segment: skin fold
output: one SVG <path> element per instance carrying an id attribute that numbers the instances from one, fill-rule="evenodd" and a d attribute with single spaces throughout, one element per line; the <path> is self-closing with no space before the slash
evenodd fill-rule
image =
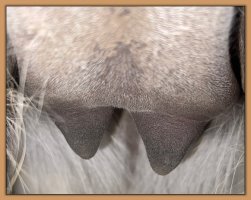
<path id="1" fill-rule="evenodd" d="M 161 175 L 166 175 L 176 168 L 183 158 L 191 145 L 198 140 L 211 120 L 235 104 L 240 97 L 240 86 L 231 67 L 229 51 L 229 36 L 234 15 L 234 7 L 7 7 L 7 31 L 18 63 L 20 76 L 20 87 L 28 97 L 32 97 L 44 92 L 43 110 L 48 113 L 63 134 L 67 142 L 76 154 L 85 159 L 89 159 L 97 152 L 103 136 L 110 126 L 114 109 L 119 108 L 129 112 L 145 145 L 147 156 L 154 171 Z"/>

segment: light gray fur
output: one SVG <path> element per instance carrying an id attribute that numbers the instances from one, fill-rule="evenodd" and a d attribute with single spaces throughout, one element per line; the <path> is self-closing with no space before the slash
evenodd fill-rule
<path id="1" fill-rule="evenodd" d="M 77 156 L 68 145 L 61 132 L 46 113 L 41 113 L 36 109 L 27 105 L 23 115 L 26 126 L 24 133 L 27 149 L 25 153 L 25 159 L 18 176 L 20 180 L 16 181 L 15 190 L 8 184 L 8 192 L 31 194 L 146 194 L 241 194 L 245 193 L 245 176 L 244 172 L 245 162 L 244 133 L 245 108 L 243 100 L 216 118 L 207 129 L 194 147 L 176 169 L 166 176 L 157 175 L 150 167 L 142 140 L 137 133 L 137 129 L 133 120 L 128 112 L 124 113 L 108 145 L 99 150 L 95 156 L 89 160 L 84 160 Z M 14 174 L 8 172 L 9 181 Z M 22 153 L 22 144 L 19 150 Z M 19 156 L 16 161 L 20 161 Z"/>
<path id="2" fill-rule="evenodd" d="M 191 118 L 210 118 L 231 104 L 238 95 L 238 89 L 236 81 L 230 67 L 228 49 L 228 39 L 233 13 L 233 7 L 134 7 L 128 8 L 131 12 L 125 16 L 117 17 L 124 8 L 114 8 L 113 13 L 109 7 L 8 7 L 7 12 L 7 27 L 15 49 L 20 67 L 23 72 L 27 70 L 26 85 L 26 91 L 31 95 L 46 85 L 45 105 L 55 106 L 59 101 L 72 102 L 86 107 L 111 106 L 126 109 L 130 111 L 147 111 L 174 114 Z"/>
<path id="3" fill-rule="evenodd" d="M 18 144 L 18 152 L 8 157 L 11 169 L 8 178 L 8 192 L 21 193 L 244 193 L 243 163 L 244 157 L 244 118 L 244 98 L 240 99 L 239 86 L 230 65 L 229 44 L 229 34 L 234 14 L 233 7 L 64 7 L 7 7 L 7 29 L 20 71 L 20 83 L 18 91 L 7 93 L 16 114 L 21 117 L 18 123 L 10 124 L 7 133 L 10 139 L 15 137 Z M 103 145 L 92 159 L 84 160 L 77 156 L 72 149 L 82 157 L 89 158 L 95 153 L 110 123 L 113 107 L 125 109 L 124 114 L 108 145 Z M 170 173 L 162 177 L 151 171 L 147 155 L 153 169 L 160 174 Z M 196 147 L 190 145 L 203 135 Z M 213 120 L 202 135 L 209 120 Z M 147 154 L 137 131 L 143 139 Z M 171 151 L 175 151 L 177 156 L 171 156 Z M 244 68 L 242 64 L 242 79 Z M 174 169 L 181 160 L 181 164 Z"/>

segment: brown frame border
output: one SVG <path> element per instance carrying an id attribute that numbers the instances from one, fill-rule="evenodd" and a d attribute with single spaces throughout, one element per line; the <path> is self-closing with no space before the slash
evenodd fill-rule
<path id="1" fill-rule="evenodd" d="M 130 198 L 135 199 L 162 199 L 166 198 L 183 199 L 187 198 L 194 199 L 207 199 L 211 198 L 224 199 L 251 199 L 250 188 L 251 185 L 249 180 L 251 180 L 250 165 L 250 159 L 249 157 L 251 149 L 250 143 L 251 137 L 248 133 L 251 129 L 251 125 L 247 123 L 250 116 L 251 109 L 247 102 L 251 102 L 250 87 L 249 89 L 251 72 L 247 66 L 250 66 L 251 58 L 247 56 L 251 50 L 250 37 L 247 36 L 251 34 L 250 26 L 251 10 L 248 0 L 219 0 L 215 2 L 207 0 L 202 1 L 196 0 L 190 0 L 184 1 L 176 0 L 171 0 L 167 1 L 163 0 L 126 0 L 121 1 L 109 0 L 74 0 L 68 1 L 64 0 L 56 1 L 42 0 L 44 1 L 20 0 L 1 0 L 0 5 L 0 42 L 1 46 L 0 51 L 0 120 L 0 170 L 1 173 L 0 178 L 0 200 L 11 199 L 67 199 L 71 198 L 78 199 L 88 198 L 95 199 L 117 199 L 118 197 L 122 199 Z M 246 150 L 246 194 L 242 195 L 118 195 L 120 196 L 114 195 L 62 195 L 6 195 L 6 175 L 5 132 L 6 123 L 5 119 L 6 115 L 6 71 L 5 73 L 6 65 L 6 35 L 5 16 L 6 6 L 10 6 L 13 5 L 22 5 L 26 6 L 33 5 L 52 5 L 56 6 L 65 5 L 87 5 L 91 6 L 102 5 L 110 6 L 108 5 L 119 6 L 128 5 L 135 6 L 137 5 L 150 6 L 179 5 L 206 5 L 210 6 L 219 5 L 224 5 L 245 6 L 246 16 L 246 78 L 245 82 L 246 90 L 245 92 L 246 96 L 245 109 L 246 107 L 246 121 L 245 126 L 246 132 L 245 136 Z"/>

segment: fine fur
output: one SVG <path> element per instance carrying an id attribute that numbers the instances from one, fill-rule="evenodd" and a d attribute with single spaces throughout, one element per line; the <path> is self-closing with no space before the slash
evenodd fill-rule
<path id="1" fill-rule="evenodd" d="M 118 34 L 110 41 L 112 45 L 106 44 L 107 39 L 102 40 L 101 46 L 107 47 L 108 51 L 97 45 L 95 47 L 98 56 L 103 55 L 107 58 L 105 62 L 115 66 L 119 63 L 124 66 L 120 72 L 113 68 L 110 72 L 95 71 L 96 82 L 92 82 L 100 87 L 90 86 L 97 89 L 96 95 L 89 97 L 83 95 L 79 87 L 86 80 L 78 79 L 78 89 L 67 91 L 67 83 L 74 86 L 74 73 L 58 75 L 54 68 L 44 68 L 40 71 L 29 68 L 31 64 L 44 64 L 51 61 L 67 62 L 67 60 L 44 59 L 44 56 L 54 56 L 59 53 L 55 46 L 52 52 L 46 53 L 45 48 L 38 49 L 39 57 L 29 57 L 36 45 L 42 44 L 46 46 L 46 41 L 41 42 L 39 38 L 32 38 L 35 28 L 30 26 L 31 30 L 26 34 L 32 42 L 22 49 L 22 39 L 18 39 L 19 32 L 9 26 L 9 31 L 7 53 L 7 187 L 7 193 L 44 194 L 52 193 L 61 194 L 153 194 L 241 194 L 245 193 L 244 163 L 245 159 L 244 136 L 244 122 L 245 104 L 244 81 L 243 34 L 238 34 L 240 47 L 233 51 L 241 54 L 231 59 L 241 59 L 239 68 L 235 66 L 234 71 L 238 82 L 242 84 L 240 97 L 236 98 L 238 91 L 235 78 L 232 73 L 226 70 L 229 65 L 221 56 L 217 57 L 218 52 L 211 52 L 215 68 L 208 68 L 203 59 L 198 61 L 198 66 L 205 65 L 198 73 L 204 73 L 204 70 L 209 70 L 205 77 L 212 81 L 209 85 L 205 84 L 200 94 L 193 93 L 199 98 L 183 95 L 181 99 L 174 100 L 169 97 L 169 92 L 177 89 L 182 94 L 189 94 L 191 88 L 187 88 L 194 80 L 186 74 L 179 74 L 181 82 L 175 84 L 176 78 L 166 79 L 160 69 L 154 85 L 159 93 L 164 87 L 163 82 L 170 81 L 170 89 L 162 91 L 167 102 L 171 101 L 170 105 L 162 105 L 162 98 L 154 99 L 157 94 L 146 91 L 153 85 L 148 82 L 151 71 L 156 68 L 149 65 L 146 69 L 140 66 L 141 58 L 135 66 L 128 49 L 134 49 L 138 54 L 134 58 L 140 57 L 142 51 L 149 48 L 140 43 L 125 40 L 121 43 L 116 42 L 123 37 Z M 208 119 L 207 114 L 212 119 L 198 141 L 191 146 L 179 165 L 166 176 L 157 175 L 151 168 L 146 153 L 144 145 L 138 133 L 140 123 L 134 111 L 144 112 L 149 110 L 161 113 L 165 108 L 172 113 L 176 111 L 183 112 L 180 116 Z M 92 159 L 85 160 L 78 156 L 70 147 L 66 135 L 58 124 L 58 116 L 63 124 L 73 129 L 83 123 L 71 122 L 71 115 L 54 113 L 49 112 L 49 108 L 61 108 L 58 103 L 63 99 L 75 98 L 70 102 L 77 106 L 76 112 L 80 106 L 96 105 L 123 107 L 124 111 L 115 109 L 112 116 L 114 124 L 106 130 L 98 151 Z M 83 72 L 91 81 L 93 72 L 91 67 L 103 62 L 92 56 L 92 61 Z M 220 46 L 216 41 L 210 41 L 211 48 L 224 52 L 228 46 Z M 161 62 L 170 62 L 175 64 L 179 56 L 175 54 L 165 61 L 165 56 L 159 54 L 160 58 L 164 58 Z M 130 14 L 131 9 L 122 9 L 116 14 L 124 18 Z M 213 86 L 215 79 L 221 84 L 225 81 L 229 81 L 229 88 Z M 213 98 L 219 94 L 225 100 L 217 105 L 210 103 L 218 102 Z M 120 76 L 128 77 L 128 82 L 122 82 L 121 88 L 114 88 L 122 80 Z M 183 111 L 178 105 L 182 105 L 181 101 L 186 101 L 188 107 Z M 109 88 L 97 83 L 101 81 L 110 81 Z M 62 77 L 71 77 L 73 82 L 59 81 Z M 220 23 L 228 30 L 231 20 L 226 24 L 223 19 Z M 105 100 L 100 96 L 105 89 L 109 95 Z M 222 9 L 226 15 L 231 15 L 231 9 Z M 116 92 L 126 88 L 125 92 L 113 97 Z M 197 87 L 202 85 L 204 78 L 196 82 Z M 136 74 L 143 74 L 135 79 L 129 80 Z M 63 84 L 61 88 L 53 88 L 55 84 Z M 216 33 L 221 34 L 225 31 L 217 28 Z M 156 122 L 164 120 L 157 115 Z M 225 45 L 228 35 L 221 41 Z M 214 17 L 221 13 L 221 7 L 218 14 L 217 8 Z M 108 108 L 107 115 L 106 120 L 111 116 Z M 149 55 L 155 63 L 154 55 Z M 222 66 L 218 72 L 216 66 Z M 113 74 L 119 76 L 113 80 Z M 107 125 L 105 121 L 100 129 Z M 59 72 L 68 73 L 67 69 Z M 154 46 L 155 42 L 147 41 Z M 121 94 L 132 94 L 125 97 Z M 138 93 L 143 94 L 136 99 Z M 155 108 L 150 107 L 156 102 Z M 146 126 L 151 123 L 151 117 Z M 241 25 L 238 29 L 245 29 Z M 198 98 L 200 102 L 193 102 Z M 117 12 L 111 9 L 111 13 Z M 244 15 L 240 15 L 242 21 Z M 219 45 L 220 49 L 213 45 Z M 182 67 L 176 63 L 176 67 Z M 68 93 L 65 97 L 63 92 Z M 193 103 L 197 106 L 192 108 Z M 43 36 L 44 32 L 38 35 Z M 83 98 L 87 100 L 81 102 Z M 200 54 L 200 51 L 194 53 Z M 170 74 L 170 71 L 164 73 Z"/>

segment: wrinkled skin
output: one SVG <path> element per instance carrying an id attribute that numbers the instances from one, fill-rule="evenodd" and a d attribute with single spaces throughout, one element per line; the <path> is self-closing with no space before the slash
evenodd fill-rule
<path id="1" fill-rule="evenodd" d="M 44 100 L 44 108 L 51 116 L 64 135 L 68 143 L 75 152 L 84 159 L 91 158 L 96 153 L 103 135 L 110 125 L 114 108 L 121 108 L 130 112 L 136 124 L 139 133 L 143 140 L 151 166 L 159 174 L 164 175 L 170 172 L 178 165 L 193 142 L 197 140 L 211 119 L 225 110 L 236 102 L 240 95 L 240 86 L 231 67 L 229 51 L 229 37 L 234 11 L 233 7 L 109 7 L 8 7 L 7 12 L 7 29 L 17 60 L 21 74 L 26 74 L 26 78 L 20 81 L 21 85 L 25 86 L 25 93 L 30 96 L 34 95 L 46 89 Z"/>

